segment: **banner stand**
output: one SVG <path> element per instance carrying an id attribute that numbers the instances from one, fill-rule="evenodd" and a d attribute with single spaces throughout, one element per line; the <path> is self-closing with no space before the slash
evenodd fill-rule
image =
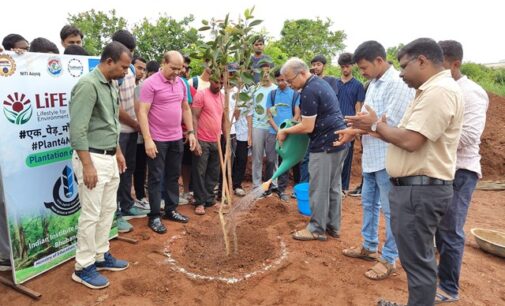
<path id="1" fill-rule="evenodd" d="M 35 300 L 39 300 L 42 295 L 42 294 L 33 290 L 22 285 L 17 285 L 11 280 L 2 276 L 0 276 L 0 283 L 1 283 L 25 295 Z"/>

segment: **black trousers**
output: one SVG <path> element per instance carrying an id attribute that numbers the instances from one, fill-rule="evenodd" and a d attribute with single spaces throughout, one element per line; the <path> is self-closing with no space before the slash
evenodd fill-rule
<path id="1" fill-rule="evenodd" d="M 160 210 L 161 194 L 162 188 L 165 195 L 165 213 L 176 210 L 179 200 L 179 186 L 178 182 L 181 172 L 181 165 L 183 153 L 183 139 L 175 141 L 167 141 L 165 142 L 155 141 L 158 152 L 154 159 L 148 158 L 148 165 L 149 169 L 148 178 L 148 187 L 149 201 L 151 210 L 147 217 L 152 218 L 160 217 Z M 163 186 L 160 185 L 163 177 Z"/>
<path id="2" fill-rule="evenodd" d="M 453 197 L 453 185 L 427 185 L 423 186 L 393 186 L 389 195 L 391 214 L 391 227 L 398 248 L 400 261 L 407 274 L 409 294 L 408 306 L 430 306 L 434 305 L 437 283 L 437 265 L 435 255 L 435 249 L 433 243 L 435 234 L 442 218 L 446 211 Z"/>
<path id="3" fill-rule="evenodd" d="M 199 141 L 202 151 L 202 155 L 200 156 L 193 155 L 192 168 L 192 177 L 194 196 L 194 201 L 195 205 L 212 205 L 215 199 L 214 190 L 219 181 L 220 167 L 220 160 L 217 142 L 211 142 Z"/>
<path id="4" fill-rule="evenodd" d="M 129 211 L 133 205 L 134 201 L 131 195 L 132 177 L 136 167 L 136 146 L 138 135 L 137 131 L 133 133 L 120 133 L 119 142 L 120 147 L 125 159 L 126 163 L 126 169 L 124 173 L 120 174 L 120 182 L 117 193 L 117 201 L 119 202 L 118 217 L 121 211 Z"/>
<path id="5" fill-rule="evenodd" d="M 136 197 L 140 200 L 146 196 L 145 191 L 145 183 L 147 164 L 147 155 L 146 155 L 144 143 L 139 143 L 141 144 L 137 144 L 136 159 L 136 164 L 134 174 L 134 186 Z"/>
<path id="6" fill-rule="evenodd" d="M 233 163 L 232 170 L 233 189 L 242 188 L 241 185 L 244 178 L 245 173 L 247 164 L 248 154 L 248 145 L 247 141 L 238 141 L 237 139 L 235 153 L 235 158 Z"/>

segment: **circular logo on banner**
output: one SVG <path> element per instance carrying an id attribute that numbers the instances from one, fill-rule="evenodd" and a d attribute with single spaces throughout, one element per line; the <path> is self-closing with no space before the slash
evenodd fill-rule
<path id="1" fill-rule="evenodd" d="M 48 70 L 48 72 L 53 76 L 59 76 L 61 75 L 63 71 L 61 61 L 58 57 L 52 57 L 50 58 L 49 58 L 47 66 Z"/>
<path id="2" fill-rule="evenodd" d="M 3 108 L 4 114 L 8 121 L 15 124 L 20 125 L 24 124 L 29 121 L 33 113 L 31 104 L 30 99 L 27 98 L 25 94 L 16 92 L 8 95 L 6 100 L 3 101 Z"/>
<path id="3" fill-rule="evenodd" d="M 10 55 L 4 54 L 0 54 L 0 76 L 5 77 L 11 76 L 16 70 L 16 64 L 14 60 Z"/>
<path id="4" fill-rule="evenodd" d="M 44 202 L 45 207 L 49 209 L 58 215 L 65 216 L 73 214 L 80 209 L 80 204 L 78 196 L 77 179 L 71 167 L 65 166 L 61 174 L 57 179 L 53 187 L 53 202 Z"/>
<path id="5" fill-rule="evenodd" d="M 69 74 L 73 77 L 80 77 L 83 73 L 83 66 L 82 62 L 79 59 L 73 58 L 68 62 L 68 67 L 67 67 Z"/>

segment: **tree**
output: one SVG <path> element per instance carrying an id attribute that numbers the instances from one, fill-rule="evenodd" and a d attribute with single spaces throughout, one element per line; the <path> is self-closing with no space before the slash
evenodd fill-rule
<path id="1" fill-rule="evenodd" d="M 317 54 L 321 54 L 330 59 L 345 47 L 343 41 L 346 37 L 344 31 L 331 31 L 332 20 L 328 19 L 324 21 L 318 18 L 315 20 L 306 19 L 290 20 L 286 20 L 281 31 L 281 38 L 279 41 L 278 46 L 290 57 L 296 56 L 308 62 Z"/>
<path id="2" fill-rule="evenodd" d="M 116 11 L 112 10 L 108 12 L 96 11 L 93 9 L 89 11 L 79 13 L 76 15 L 69 14 L 67 19 L 69 23 L 80 29 L 84 35 L 83 46 L 91 55 L 100 55 L 106 44 L 110 42 L 113 34 L 120 29 L 125 29 L 127 24 L 126 19 L 116 16 Z"/>
<path id="3" fill-rule="evenodd" d="M 210 31 L 211 40 L 205 43 L 200 43 L 198 52 L 191 55 L 193 57 L 200 58 L 207 62 L 212 71 L 211 80 L 223 80 L 225 95 L 224 113 L 225 117 L 224 135 L 226 139 L 224 158 L 222 153 L 220 144 L 218 145 L 221 161 L 221 173 L 223 173 L 222 196 L 222 202 L 219 211 L 219 216 L 223 231 L 226 250 L 226 254 L 230 255 L 230 245 L 228 235 L 231 230 L 234 240 L 235 251 L 237 251 L 237 242 L 233 217 L 234 215 L 231 209 L 232 199 L 231 157 L 231 145 L 230 132 L 231 124 L 229 116 L 229 92 L 232 86 L 238 86 L 237 107 L 251 101 L 251 97 L 240 89 L 245 85 L 253 86 L 254 82 L 250 69 L 251 63 L 251 46 L 257 37 L 252 30 L 255 26 L 260 24 L 263 21 L 255 19 L 253 15 L 254 7 L 251 9 L 245 9 L 244 16 L 239 17 L 237 21 L 230 21 L 229 14 L 222 20 L 211 19 L 210 21 L 202 20 L 203 26 L 198 30 L 203 31 Z M 228 63 L 234 62 L 239 64 L 238 72 L 234 76 L 230 78 L 228 72 Z M 225 207 L 231 211 L 228 217 L 225 221 L 223 208 Z"/>
<path id="4" fill-rule="evenodd" d="M 392 63 L 393 63 L 394 67 L 399 68 L 399 62 L 397 58 L 399 52 L 404 46 L 404 44 L 400 43 L 399 45 L 392 47 L 387 48 L 386 51 L 386 59 Z"/>
<path id="5" fill-rule="evenodd" d="M 165 15 L 161 15 L 154 23 L 150 23 L 146 17 L 133 27 L 133 34 L 137 40 L 137 47 L 136 52 L 147 60 L 155 60 L 160 62 L 165 52 L 169 50 L 179 50 L 184 52 L 188 52 L 195 49 L 197 44 L 201 37 L 198 33 L 197 29 L 188 26 L 195 18 L 191 15 L 179 21 Z"/>

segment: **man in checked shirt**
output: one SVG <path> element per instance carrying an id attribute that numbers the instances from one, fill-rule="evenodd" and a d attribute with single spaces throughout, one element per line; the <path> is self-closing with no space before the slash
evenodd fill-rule
<path id="1" fill-rule="evenodd" d="M 369 260 L 379 260 L 364 275 L 369 278 L 375 280 L 385 279 L 396 271 L 395 263 L 398 257 L 398 250 L 390 227 L 390 210 L 388 197 L 391 187 L 390 177 L 386 171 L 385 159 L 386 155 L 387 143 L 369 135 L 362 135 L 363 154 L 362 158 L 363 180 L 362 194 L 363 220 L 361 233 L 363 240 L 362 245 L 342 250 L 345 256 Z M 389 125 L 397 126 L 407 107 L 414 97 L 414 90 L 409 88 L 399 76 L 399 72 L 386 60 L 386 52 L 383 46 L 375 41 L 365 41 L 355 50 L 353 59 L 359 68 L 362 75 L 371 81 L 366 94 L 364 104 L 372 107 L 379 116 L 386 115 Z M 381 207 L 385 218 L 386 226 L 386 240 L 382 249 L 381 257 L 378 253 L 379 241 L 378 237 L 379 213 Z"/>

